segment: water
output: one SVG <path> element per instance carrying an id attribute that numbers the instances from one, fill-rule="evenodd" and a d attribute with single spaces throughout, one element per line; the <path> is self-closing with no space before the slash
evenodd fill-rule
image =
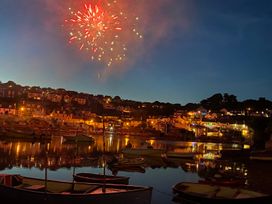
<path id="1" fill-rule="evenodd" d="M 85 145 L 65 144 L 60 137 L 55 138 L 50 142 L 43 143 L 30 141 L 0 141 L 0 173 L 14 173 L 31 177 L 44 178 L 45 174 L 45 150 L 48 151 L 48 162 L 47 175 L 48 179 L 66 180 L 72 181 L 73 170 L 77 173 L 84 172 L 98 173 L 102 174 L 104 162 L 102 155 L 103 145 L 103 138 L 97 135 L 95 144 Z M 198 160 L 171 159 L 166 162 L 160 157 L 145 157 L 145 172 L 136 172 L 118 171 L 117 175 L 130 177 L 130 184 L 151 186 L 153 187 L 152 204 L 174 204 L 173 197 L 172 188 L 176 183 L 185 181 L 196 182 L 208 172 L 200 171 L 199 166 L 194 166 L 190 169 L 187 164 L 199 164 Z M 246 176 L 247 187 L 259 191 L 272 194 L 272 180 L 271 176 L 272 168 L 272 163 L 258 162 L 254 162 L 247 160 L 235 160 L 230 159 L 220 161 L 217 165 L 221 170 L 238 172 Z M 205 150 L 215 151 L 224 148 L 223 144 L 184 142 L 153 140 L 147 140 L 155 148 L 161 148 L 173 151 L 186 151 L 199 150 L 199 148 L 205 148 Z M 118 155 L 128 142 L 132 143 L 134 148 L 140 147 L 145 142 L 145 138 L 107 136 L 105 144 L 106 160 L 110 159 L 113 154 Z M 216 163 L 212 162 L 207 162 L 204 164 L 211 167 Z M 106 168 L 106 174 L 112 175 L 112 171 Z"/>

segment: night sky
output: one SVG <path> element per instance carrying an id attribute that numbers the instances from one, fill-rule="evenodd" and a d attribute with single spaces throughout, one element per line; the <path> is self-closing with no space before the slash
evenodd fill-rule
<path id="1" fill-rule="evenodd" d="M 239 101 L 264 97 L 270 100 L 272 99 L 272 0 L 125 0 L 118 1 L 121 3 L 125 2 L 128 14 L 138 15 L 140 19 L 139 29 L 143 35 L 143 39 L 130 44 L 128 58 L 123 62 L 108 68 L 101 62 L 90 60 L 86 54 L 68 43 L 66 30 L 63 25 L 67 15 L 68 8 L 73 4 L 81 4 L 80 0 L 0 0 L 0 81 L 5 82 L 10 80 L 23 85 L 59 88 L 87 93 L 109 95 L 139 101 L 158 101 L 185 104 L 191 102 L 198 102 L 216 93 L 227 93 L 236 95 Z"/>

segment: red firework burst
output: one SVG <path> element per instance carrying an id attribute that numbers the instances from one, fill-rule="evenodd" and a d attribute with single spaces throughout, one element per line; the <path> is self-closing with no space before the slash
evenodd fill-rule
<path id="1" fill-rule="evenodd" d="M 138 21 L 139 17 L 134 18 L 133 21 L 127 16 L 125 12 L 120 9 L 116 0 L 113 1 L 105 0 L 99 3 L 91 2 L 83 5 L 81 10 L 74 11 L 72 8 L 69 8 L 69 18 L 65 21 L 69 31 L 69 43 L 76 44 L 80 50 L 84 50 L 90 53 L 91 59 L 94 60 L 103 61 L 109 66 L 116 61 L 123 61 L 126 57 L 127 47 L 127 43 L 128 36 L 132 36 L 132 34 L 137 37 L 136 39 L 142 38 L 142 35 L 138 32 L 136 30 L 134 21 Z M 129 35 L 130 31 L 132 33 Z"/>

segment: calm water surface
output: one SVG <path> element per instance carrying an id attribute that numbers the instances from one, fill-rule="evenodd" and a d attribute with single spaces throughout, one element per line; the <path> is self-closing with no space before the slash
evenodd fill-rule
<path id="1" fill-rule="evenodd" d="M 72 181 L 73 172 L 77 173 L 84 172 L 98 173 L 103 174 L 104 159 L 109 161 L 113 155 L 117 155 L 122 156 L 121 151 L 129 142 L 136 148 L 141 146 L 145 140 L 141 138 L 129 137 L 120 137 L 109 135 L 105 138 L 105 155 L 103 158 L 103 136 L 96 136 L 95 144 L 66 144 L 61 137 L 52 138 L 52 141 L 43 143 L 31 141 L 0 141 L 0 173 L 14 173 L 32 177 L 44 178 L 45 174 L 45 169 L 47 166 L 47 175 L 48 179 L 55 179 Z M 196 182 L 216 167 L 228 171 L 237 172 L 246 176 L 246 187 L 258 191 L 272 194 L 272 163 L 262 162 L 255 162 L 245 159 L 233 160 L 233 158 L 226 159 L 216 163 L 212 161 L 205 161 L 206 170 L 201 170 L 199 160 L 170 159 L 166 160 L 159 157 L 145 157 L 144 172 L 140 172 L 116 171 L 117 175 L 130 177 L 130 184 L 153 186 L 152 204 L 171 204 L 175 203 L 173 200 L 172 186 L 179 182 L 185 181 Z M 162 148 L 171 151 L 196 151 L 200 149 L 213 152 L 226 147 L 221 144 L 185 142 L 154 140 L 147 141 L 152 144 L 153 148 Z M 47 151 L 48 165 L 45 165 L 45 151 Z M 106 167 L 106 173 L 111 175 L 114 173 Z M 190 168 L 189 164 L 196 164 Z"/>

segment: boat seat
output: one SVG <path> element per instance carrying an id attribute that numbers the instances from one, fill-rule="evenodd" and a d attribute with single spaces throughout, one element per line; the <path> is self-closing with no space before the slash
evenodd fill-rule
<path id="1" fill-rule="evenodd" d="M 39 191 L 40 190 L 45 190 L 45 186 L 43 185 L 32 185 L 24 187 L 24 189 L 31 190 Z"/>
<path id="2" fill-rule="evenodd" d="M 0 183 L 7 186 L 17 186 L 21 184 L 22 184 L 22 178 L 18 175 L 17 175 L 1 174 L 0 177 Z"/>
<path id="3" fill-rule="evenodd" d="M 220 197 L 230 199 L 234 198 L 235 196 L 239 191 L 237 189 L 233 188 L 227 188 L 221 187 L 220 191 L 217 192 L 216 197 Z"/>
<path id="4" fill-rule="evenodd" d="M 85 191 L 84 193 L 89 193 L 94 191 L 99 188 L 101 187 L 98 185 L 94 185 L 92 186 Z"/>
<path id="5" fill-rule="evenodd" d="M 65 184 L 59 183 L 48 182 L 47 185 L 47 190 L 48 192 L 57 193 L 70 192 L 72 188 L 72 185 L 68 184 L 69 185 Z"/>
<path id="6" fill-rule="evenodd" d="M 23 187 L 24 189 L 36 191 L 45 190 L 45 186 L 43 185 L 32 185 L 28 186 L 25 186 Z"/>
<path id="7" fill-rule="evenodd" d="M 13 186 L 17 186 L 22 184 L 23 180 L 22 176 L 18 175 L 13 175 L 12 180 L 12 184 Z"/>
<path id="8" fill-rule="evenodd" d="M 213 186 L 215 187 L 213 191 L 212 191 L 207 194 L 208 196 L 206 197 L 213 198 L 218 197 L 219 192 L 220 194 L 221 188 L 218 186 Z"/>

